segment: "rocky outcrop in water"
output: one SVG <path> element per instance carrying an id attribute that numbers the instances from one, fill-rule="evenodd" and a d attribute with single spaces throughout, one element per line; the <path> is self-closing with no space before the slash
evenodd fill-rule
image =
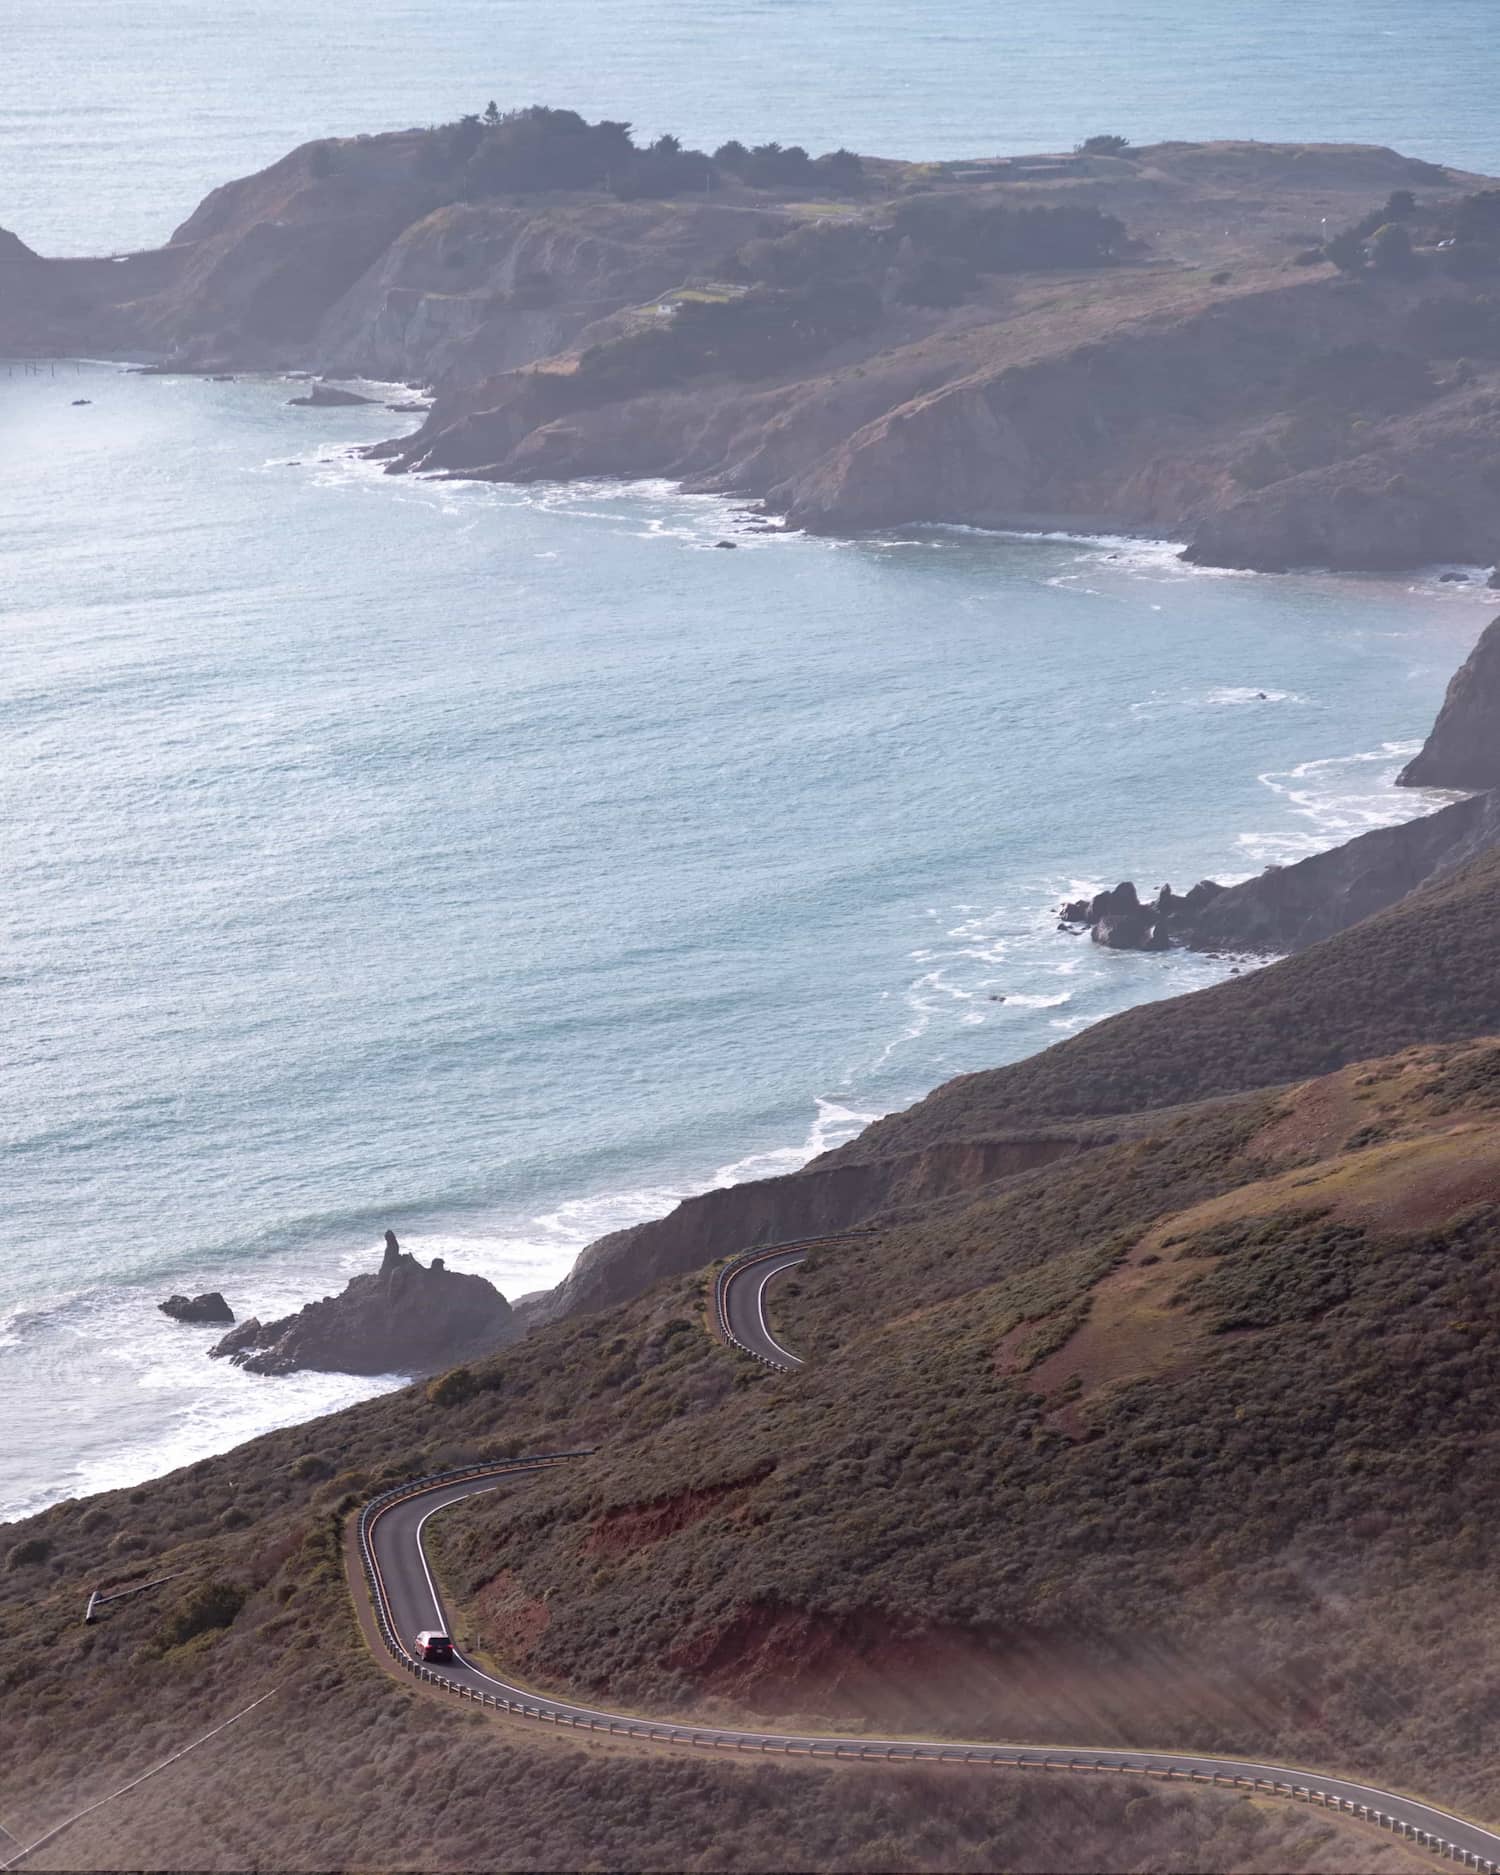
<path id="1" fill-rule="evenodd" d="M 1109 948 L 1154 951 L 1185 943 L 1198 915 L 1224 888 L 1211 880 L 1200 881 L 1186 896 L 1174 893 L 1170 884 L 1164 885 L 1154 900 L 1142 904 L 1133 882 L 1127 881 L 1088 900 L 1077 900 L 1064 905 L 1059 911 L 1064 925 L 1088 927 L 1094 942 Z"/>
<path id="2" fill-rule="evenodd" d="M 1500 618 L 1487 627 L 1469 657 L 1451 681 L 1440 714 L 1421 752 L 1401 773 L 1399 785 L 1465 789 L 1500 789 Z"/>
<path id="3" fill-rule="evenodd" d="M 481 1276 L 449 1271 L 437 1257 L 426 1267 L 400 1248 L 394 1233 L 387 1231 L 380 1271 L 352 1278 L 341 1295 L 306 1304 L 299 1312 L 263 1324 L 256 1318 L 239 1325 L 210 1351 L 258 1374 L 279 1375 L 307 1369 L 358 1374 L 425 1374 L 492 1351 L 515 1334 L 513 1311 L 503 1294 Z"/>
<path id="4" fill-rule="evenodd" d="M 177 1293 L 158 1305 L 160 1311 L 178 1322 L 188 1324 L 233 1324 L 236 1318 L 220 1292 L 206 1292 L 191 1298 Z"/>
<path id="5" fill-rule="evenodd" d="M 1094 941 L 1119 949 L 1157 950 L 1174 946 L 1209 952 L 1286 954 L 1328 938 L 1391 906 L 1420 886 L 1500 844 L 1500 793 L 1488 792 L 1452 804 L 1431 815 L 1375 831 L 1289 866 L 1273 867 L 1256 878 L 1228 888 L 1207 880 L 1180 897 L 1166 885 L 1156 899 L 1143 905 L 1128 882 L 1089 901 L 1074 901 L 1060 908 L 1064 924 L 1091 930 Z"/>
<path id="6" fill-rule="evenodd" d="M 374 403 L 374 399 L 337 386 L 320 382 L 313 385 L 309 393 L 288 400 L 291 406 L 321 408 L 366 405 Z"/>

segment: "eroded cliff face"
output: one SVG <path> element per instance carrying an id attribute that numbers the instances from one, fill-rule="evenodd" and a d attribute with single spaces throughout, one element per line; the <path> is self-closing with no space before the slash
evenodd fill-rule
<path id="1" fill-rule="evenodd" d="M 312 363 L 316 369 L 452 386 L 469 385 L 571 349 L 599 322 L 638 308 L 646 319 L 652 302 L 744 241 L 756 215 L 715 201 L 628 203 L 541 198 L 446 204 L 406 226 L 365 273 L 328 309 L 317 335 Z"/>
<path id="2" fill-rule="evenodd" d="M 528 1326 L 605 1307 L 638 1296 L 662 1278 L 699 1267 L 746 1247 L 840 1231 L 908 1208 L 936 1204 L 1075 1155 L 1102 1141 L 1077 1130 L 968 1141 L 859 1165 L 821 1165 L 793 1174 L 712 1191 L 685 1200 L 664 1218 L 610 1234 L 589 1245 L 559 1288 L 521 1303 L 518 1313 Z"/>
<path id="3" fill-rule="evenodd" d="M 1172 299 L 1135 319 L 1101 318 L 1098 305 L 1051 323 L 1021 306 L 1007 320 L 945 336 L 938 321 L 911 319 L 905 342 L 876 353 L 851 345 L 792 381 L 697 381 L 626 399 L 588 401 L 567 369 L 521 370 L 454 392 L 394 454 L 394 467 L 517 480 L 603 474 L 670 476 L 696 489 L 754 495 L 807 530 L 837 532 L 933 521 L 992 527 L 1132 531 L 1189 539 L 1192 560 L 1275 571 L 1300 566 L 1383 569 L 1449 559 L 1487 564 L 1500 555 L 1500 521 L 1490 492 L 1500 478 L 1500 369 L 1443 357 L 1435 337 L 1409 350 L 1413 321 L 1426 330 L 1434 303 L 1465 301 L 1464 288 L 1445 282 L 1276 279 L 1250 291 Z"/>
<path id="4" fill-rule="evenodd" d="M 1451 681 L 1436 724 L 1418 756 L 1406 767 L 1400 778 L 1400 785 L 1487 789 L 1500 788 L 1500 618 L 1489 624 L 1470 656 Z"/>
<path id="5" fill-rule="evenodd" d="M 629 202 L 596 192 L 488 193 L 442 157 L 443 137 L 410 131 L 312 144 L 210 195 L 163 249 L 114 261 L 44 261 L 15 237 L 0 239 L 0 343 L 13 353 L 136 352 L 185 370 L 294 368 L 424 383 L 440 395 L 420 433 L 386 451 L 393 468 L 504 479 L 666 475 L 699 489 L 760 497 L 804 527 L 832 532 L 931 520 L 1003 527 L 1141 531 L 1190 541 L 1192 558 L 1225 565 L 1375 567 L 1500 558 L 1500 526 L 1490 493 L 1500 478 L 1500 310 L 1482 268 L 1460 279 L 1432 244 L 1458 199 L 1484 182 L 1368 147 L 1167 144 L 1111 158 L 943 166 L 914 183 L 902 166 L 872 161 L 844 201 L 751 188 L 726 172 L 710 194 Z M 676 305 L 731 302 L 746 284 L 806 265 L 832 290 L 846 249 L 874 308 L 872 319 L 823 346 L 764 346 L 751 365 L 711 353 L 686 375 L 658 372 L 649 391 L 578 371 L 580 355 L 601 342 L 670 332 Z M 954 296 L 933 290 L 902 219 L 1057 211 L 1111 216 L 1128 234 L 1096 264 L 980 272 Z M 1421 193 L 1416 232 L 1430 245 L 1410 271 L 1339 277 L 1308 248 L 1310 227 L 1353 223 L 1398 187 Z"/>

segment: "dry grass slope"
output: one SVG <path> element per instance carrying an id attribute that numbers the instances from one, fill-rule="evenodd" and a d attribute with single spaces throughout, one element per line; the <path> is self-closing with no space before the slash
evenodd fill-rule
<path id="1" fill-rule="evenodd" d="M 129 1491 L 62 1505 L 6 1532 L 0 1546 L 0 1819 L 27 1839 L 276 1684 L 264 1712 L 58 1846 L 59 1866 L 253 1867 L 1126 1868 L 1398 1867 L 1401 1852 L 1236 1799 L 1139 1787 L 721 1766 L 575 1751 L 428 1701 L 382 1674 L 353 1625 L 339 1547 L 347 1510 L 383 1481 L 476 1458 L 592 1442 L 599 1457 L 434 1523 L 449 1580 L 493 1655 L 538 1682 L 664 1708 L 801 1715 L 890 1728 L 1252 1750 L 1386 1778 L 1492 1816 L 1500 1812 L 1492 1742 L 1500 1702 L 1492 1608 L 1500 1339 L 1500 1212 L 1492 1185 L 1500 1120 L 1500 1043 L 1416 1049 L 1303 1086 L 1165 1113 L 1120 1141 L 808 1265 L 780 1289 L 781 1329 L 814 1357 L 799 1375 L 776 1377 L 720 1347 L 705 1330 L 706 1272 L 672 1280 L 627 1306 L 544 1329 L 445 1389 L 412 1388 Z M 186 1579 L 82 1627 L 90 1587 L 180 1569 Z"/>

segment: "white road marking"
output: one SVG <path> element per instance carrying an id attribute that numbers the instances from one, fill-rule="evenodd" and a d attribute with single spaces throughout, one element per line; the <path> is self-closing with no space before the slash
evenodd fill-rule
<path id="1" fill-rule="evenodd" d="M 774 1267 L 762 1278 L 757 1291 L 757 1308 L 761 1331 L 768 1345 L 787 1361 L 799 1367 L 804 1362 L 780 1344 L 770 1332 L 764 1308 L 764 1295 L 766 1287 L 772 1278 L 797 1265 L 802 1259 L 798 1258 L 796 1263 L 780 1264 Z"/>

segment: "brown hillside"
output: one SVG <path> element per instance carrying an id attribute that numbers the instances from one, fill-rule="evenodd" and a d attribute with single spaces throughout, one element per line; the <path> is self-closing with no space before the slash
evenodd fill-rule
<path id="1" fill-rule="evenodd" d="M 604 1349 L 661 1429 L 600 1470 L 554 1477 L 526 1499 L 477 1500 L 445 1525 L 444 1561 L 493 1652 L 541 1681 L 649 1705 L 999 1734 L 1255 1749 L 1435 1790 L 1483 1814 L 1500 1807 L 1491 1739 L 1497 1680 L 1488 1507 L 1500 1482 L 1500 1043 L 1417 1050 L 1293 1090 L 1204 1107 L 955 1215 L 887 1230 L 874 1244 L 820 1255 L 780 1291 L 777 1330 L 811 1359 L 790 1377 L 746 1372 L 743 1385 L 713 1400 L 702 1342 L 685 1321 L 653 1357 L 621 1327 Z M 542 1595 L 550 1615 L 543 1630 L 520 1617 Z"/>
<path id="2" fill-rule="evenodd" d="M 1500 1043 L 1413 1051 L 1278 1095 L 1261 1094 L 1164 1118 L 1155 1132 L 1028 1175 L 965 1210 L 910 1223 L 787 1279 L 777 1325 L 812 1358 L 794 1378 L 752 1367 L 705 1332 L 703 1276 L 678 1279 L 625 1307 L 541 1330 L 433 1401 L 420 1386 L 263 1440 L 136 1490 L 63 1505 L 6 1531 L 0 1562 L 0 1816 L 26 1838 L 274 1685 L 277 1700 L 227 1739 L 59 1844 L 55 1866 L 515 1867 L 1120 1868 L 1395 1867 L 1394 1849 L 1213 1794 L 1164 1802 L 1129 1782 L 1060 1793 L 1053 1784 L 733 1767 L 577 1752 L 424 1700 L 379 1672 L 356 1633 L 338 1551 L 343 1510 L 384 1481 L 479 1456 L 597 1441 L 596 1459 L 455 1514 L 442 1547 L 449 1576 L 490 1652 L 535 1679 L 665 1707 L 789 1712 L 956 1731 L 1248 1748 L 1392 1779 L 1489 1815 L 1495 1811 L 1489 1509 L 1499 1478 L 1491 1408 L 1500 1361 L 1495 1203 L 1500 1152 Z M 78 1617 L 90 1587 L 180 1570 L 185 1577 L 85 1630 Z"/>
<path id="3" fill-rule="evenodd" d="M 841 530 L 925 521 L 1150 533 L 1192 540 L 1194 557 L 1222 564 L 1375 567 L 1500 556 L 1489 490 L 1500 472 L 1493 413 L 1500 395 L 1499 244 L 1480 237 L 1451 246 L 1464 201 L 1486 182 L 1374 147 L 1161 144 L 1116 155 L 925 164 L 837 157 L 791 181 L 687 154 L 694 185 L 666 189 L 602 171 L 580 187 L 571 159 L 609 127 L 577 123 L 520 173 L 500 148 L 518 126 L 444 126 L 304 145 L 264 171 L 215 190 L 161 251 L 112 261 L 43 261 L 14 239 L 0 243 L 0 346 L 13 353 L 151 355 L 180 370 L 294 368 L 428 383 L 440 401 L 417 437 L 391 449 L 395 464 L 491 478 L 658 475 L 764 500 L 809 527 Z M 1317 244 L 1324 228 L 1365 230 L 1396 217 L 1411 246 L 1403 265 L 1333 267 Z"/>
<path id="4" fill-rule="evenodd" d="M 1500 915 L 1500 851 L 1491 851 L 1371 919 L 1296 956 L 1200 992 L 1128 1010 L 1036 1056 L 1004 1068 L 957 1077 L 908 1110 L 878 1122 L 830 1158 L 842 1162 L 914 1151 L 933 1140 L 983 1137 L 1019 1124 L 1149 1109 L 1328 1072 L 1352 1061 L 1424 1041 L 1454 1041 L 1500 1028 L 1500 950 L 1494 941 Z"/>

